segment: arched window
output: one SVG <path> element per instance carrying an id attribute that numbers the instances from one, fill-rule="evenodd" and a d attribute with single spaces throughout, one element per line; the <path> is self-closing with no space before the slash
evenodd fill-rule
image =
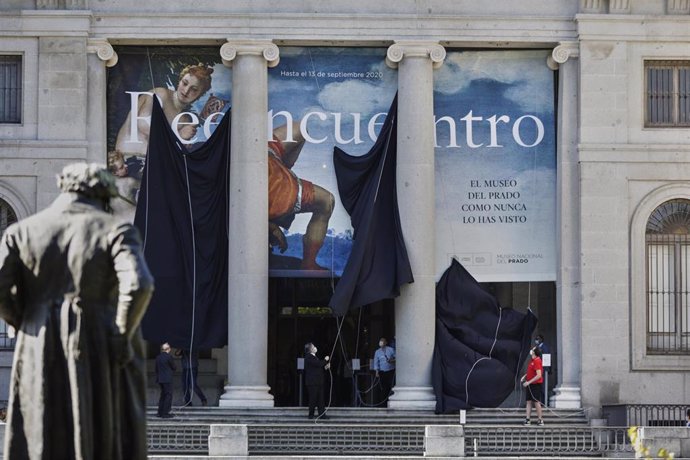
<path id="1" fill-rule="evenodd" d="M 16 214 L 10 205 L 4 200 L 0 199 L 0 236 L 2 235 L 8 226 L 17 221 L 17 217 Z M 0 349 L 14 349 L 15 339 L 8 336 L 7 324 L 4 321 L 0 320 Z"/>
<path id="2" fill-rule="evenodd" d="M 0 198 L 0 236 L 2 235 L 7 227 L 13 223 L 17 222 L 17 218 L 16 214 L 9 204 Z"/>
<path id="3" fill-rule="evenodd" d="M 672 199 L 661 204 L 652 212 L 647 221 L 645 236 L 646 272 L 646 312 L 646 342 L 647 354 L 689 354 L 690 320 L 690 199 Z"/>

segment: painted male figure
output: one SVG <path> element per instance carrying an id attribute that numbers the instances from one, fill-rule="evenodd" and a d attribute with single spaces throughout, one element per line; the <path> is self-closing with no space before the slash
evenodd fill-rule
<path id="1" fill-rule="evenodd" d="M 5 459 L 62 459 L 137 460 L 146 458 L 145 368 L 144 353 L 139 326 L 153 290 L 153 280 L 144 260 L 138 231 L 130 224 L 120 222 L 107 212 L 111 198 L 118 196 L 114 178 L 102 165 L 80 163 L 67 166 L 57 178 L 61 194 L 48 208 L 9 227 L 0 241 L 0 316 L 18 331 L 11 377 L 8 418 L 5 437 Z"/>

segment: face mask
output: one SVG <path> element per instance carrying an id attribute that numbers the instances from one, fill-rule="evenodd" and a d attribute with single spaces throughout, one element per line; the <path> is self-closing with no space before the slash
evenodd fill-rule
<path id="1" fill-rule="evenodd" d="M 382 341 L 379 342 L 379 347 L 384 347 L 384 342 Z"/>

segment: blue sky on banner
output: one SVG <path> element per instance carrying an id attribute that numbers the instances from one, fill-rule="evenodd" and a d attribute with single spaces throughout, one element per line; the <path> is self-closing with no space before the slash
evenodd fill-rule
<path id="1" fill-rule="evenodd" d="M 352 155 L 365 154 L 374 144 L 369 132 L 371 118 L 378 114 L 387 112 L 397 89 L 397 72 L 385 65 L 386 48 L 327 48 L 281 47 L 279 66 L 269 69 L 268 96 L 269 108 L 275 116 L 280 111 L 289 112 L 295 121 L 300 121 L 305 115 L 315 112 L 319 114 L 309 116 L 307 125 L 308 135 L 320 143 L 306 142 L 298 160 L 292 169 L 298 176 L 322 186 L 338 197 L 336 177 L 333 168 L 333 149 L 336 145 Z M 349 217 L 338 200 L 329 224 L 329 228 L 335 235 L 351 229 Z M 298 214 L 290 228 L 290 233 L 304 233 L 311 214 Z M 374 134 L 378 134 L 386 116 L 382 115 L 375 119 Z M 275 128 L 285 123 L 284 116 L 276 116 L 274 124 Z M 336 134 L 338 129 L 342 142 L 338 142 Z M 357 119 L 352 113 L 359 115 L 359 123 L 354 123 Z M 360 135 L 355 136 L 355 124 Z"/>

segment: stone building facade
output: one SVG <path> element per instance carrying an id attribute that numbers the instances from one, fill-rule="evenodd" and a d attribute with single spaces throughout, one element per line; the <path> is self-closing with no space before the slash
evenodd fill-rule
<path id="1" fill-rule="evenodd" d="M 283 46 L 374 46 L 387 48 L 387 62 L 398 71 L 399 110 L 398 183 L 410 184 L 398 190 L 401 216 L 416 282 L 404 289 L 395 306 L 398 359 L 397 382 L 390 406 L 398 408 L 434 407 L 430 373 L 434 330 L 434 240 L 426 236 L 428 223 L 434 221 L 433 74 L 443 64 L 447 49 L 551 49 L 546 65 L 556 72 L 557 251 L 555 346 L 558 358 L 559 379 L 552 402 L 555 407 L 585 407 L 597 414 L 602 405 L 625 403 L 686 403 L 690 401 L 690 350 L 687 346 L 687 327 L 681 335 L 686 344 L 670 353 L 649 351 L 649 264 L 645 236 L 650 214 L 668 200 L 690 200 L 690 126 L 681 122 L 673 126 L 650 125 L 645 107 L 648 81 L 646 63 L 657 61 L 682 68 L 690 63 L 690 2 L 686 0 L 545 0 L 477 2 L 473 1 L 320 1 L 272 2 L 267 0 L 168 2 L 124 0 L 4 0 L 0 6 L 0 56 L 21 56 L 21 116 L 19 122 L 0 123 L 0 200 L 20 219 L 46 207 L 56 195 L 54 177 L 64 164 L 79 160 L 104 162 L 106 146 L 106 68 L 118 65 L 117 47 L 133 45 L 215 46 L 233 75 L 233 114 L 233 152 L 242 152 L 241 167 L 231 179 L 243 183 L 232 197 L 230 256 L 242 261 L 229 274 L 230 304 L 253 308 L 229 308 L 230 323 L 226 386 L 219 404 L 240 407 L 273 406 L 266 379 L 268 271 L 264 237 L 253 229 L 265 228 L 267 210 L 265 147 L 262 134 L 267 106 L 267 68 L 277 63 Z M 0 364 L 8 366 L 10 351 L 3 351 Z M 677 307 L 678 319 L 689 312 L 687 305 Z M 253 359 L 247 360 L 245 345 L 251 343 Z"/>

